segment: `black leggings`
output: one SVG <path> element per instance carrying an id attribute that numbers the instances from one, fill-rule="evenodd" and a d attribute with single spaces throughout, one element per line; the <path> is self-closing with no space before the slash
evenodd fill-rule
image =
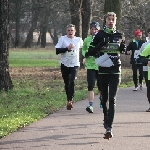
<path id="1" fill-rule="evenodd" d="M 103 108 L 104 118 L 107 118 L 108 126 L 108 127 L 112 128 L 112 126 L 114 118 L 116 103 L 116 99 L 119 83 L 120 85 L 121 78 L 120 74 L 99 74 L 100 83 L 101 87 L 102 95 L 102 104 Z"/>
<path id="2" fill-rule="evenodd" d="M 143 71 L 143 74 L 145 79 L 147 90 L 147 97 L 150 104 L 150 80 L 148 80 L 148 72 L 147 71 Z"/>
<path id="3" fill-rule="evenodd" d="M 132 64 L 132 70 L 133 70 L 133 81 L 135 86 L 138 86 L 138 82 L 139 82 L 139 84 L 142 84 L 142 80 L 143 80 L 143 67 L 142 64 Z M 139 69 L 139 77 L 138 77 L 138 75 L 137 75 L 138 73 L 137 73 Z M 139 78 L 139 79 L 138 79 Z"/>
<path id="4" fill-rule="evenodd" d="M 71 67 L 67 67 L 62 64 L 61 65 L 61 71 L 65 86 L 66 95 L 67 97 L 67 101 L 71 101 L 73 99 L 74 95 L 75 89 L 74 90 L 75 83 L 74 83 L 76 75 L 77 75 L 78 67 L 79 66 Z"/>

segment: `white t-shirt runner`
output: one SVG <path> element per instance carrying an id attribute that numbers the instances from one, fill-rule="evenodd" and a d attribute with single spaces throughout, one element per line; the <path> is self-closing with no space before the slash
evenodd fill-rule
<path id="1" fill-rule="evenodd" d="M 68 51 L 64 53 L 61 53 L 61 58 L 60 63 L 61 63 L 68 67 L 80 66 L 79 55 L 80 47 L 81 49 L 83 45 L 83 41 L 82 38 L 74 36 L 76 37 L 72 38 L 72 39 L 67 37 L 67 35 L 63 36 L 61 36 L 58 41 L 58 42 L 55 47 L 56 48 L 65 48 L 69 46 L 71 44 L 75 45 L 73 46 L 75 47 L 71 50 L 73 51 L 68 52 Z"/>

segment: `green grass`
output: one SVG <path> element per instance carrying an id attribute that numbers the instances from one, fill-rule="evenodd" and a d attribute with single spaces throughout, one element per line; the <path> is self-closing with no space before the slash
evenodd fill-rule
<path id="1" fill-rule="evenodd" d="M 58 60 L 55 60 L 51 59 L 53 60 L 47 59 L 11 59 L 13 58 L 9 59 L 10 68 L 11 67 L 58 67 L 60 66 Z"/>
<path id="2" fill-rule="evenodd" d="M 1 112 L 0 115 L 0 137 L 4 137 L 10 133 L 15 131 L 32 123 L 58 110 L 66 105 L 66 98 L 65 93 L 63 88 L 63 84 L 62 80 L 54 81 L 56 82 L 40 81 L 35 80 L 37 79 L 29 78 L 23 78 L 25 79 L 21 79 L 17 80 L 17 79 L 13 80 L 14 88 L 13 90 L 6 92 L 1 92 L 0 107 Z M 76 86 L 76 91 L 75 95 L 74 102 L 80 100 L 84 99 L 87 95 L 87 89 L 85 88 L 79 88 L 81 83 L 77 82 L 79 83 Z"/>
<path id="3" fill-rule="evenodd" d="M 10 71 L 14 68 L 14 72 L 10 72 L 14 86 L 13 90 L 7 92 L 1 91 L 0 93 L 1 97 L 0 102 L 0 111 L 1 109 L 0 118 L 0 138 L 5 136 L 12 132 L 16 131 L 20 128 L 24 127 L 58 110 L 66 105 L 66 96 L 64 90 L 64 84 L 62 79 L 53 79 L 43 75 L 43 72 L 46 70 L 36 72 L 32 74 L 28 75 L 29 71 L 31 71 L 27 69 L 33 67 L 33 72 L 35 67 L 40 69 L 46 66 L 46 68 L 55 68 L 58 64 L 58 60 L 59 56 L 55 55 L 55 51 L 45 50 L 21 50 L 17 49 L 12 51 L 10 48 L 9 57 L 9 61 Z M 78 80 L 75 87 L 76 89 L 75 95 L 74 102 L 84 99 L 87 95 L 86 82 L 83 80 Z M 22 67 L 26 68 L 22 72 Z M 84 86 L 80 86 L 84 83 Z M 14 74 L 17 72 L 17 75 Z"/>
<path id="4" fill-rule="evenodd" d="M 58 60 L 59 56 L 55 55 L 55 50 L 31 49 L 10 49 L 9 56 L 9 64 L 12 71 L 14 68 L 14 72 L 10 72 L 12 78 L 14 89 L 10 91 L 6 92 L 2 91 L 0 93 L 1 97 L 0 102 L 0 111 L 1 109 L 0 118 L 0 138 L 5 136 L 12 132 L 16 131 L 20 128 L 24 127 L 58 110 L 66 105 L 66 96 L 64 90 L 64 84 L 61 78 L 55 78 L 57 75 L 54 73 L 56 76 L 52 76 L 50 77 L 43 74 L 44 70 L 40 72 L 37 69 L 35 73 L 31 72 L 28 76 L 29 71 L 28 68 L 37 68 L 41 69 L 44 67 L 50 68 L 54 68 L 58 66 Z M 87 98 L 87 86 L 86 77 L 84 76 L 77 79 L 75 88 L 76 90 L 74 100 L 74 102 Z M 120 87 L 125 87 L 131 85 L 129 84 L 132 80 L 130 70 L 125 69 L 123 72 L 123 81 Z M 95 89 L 95 94 L 98 94 L 96 87 Z M 22 72 L 22 68 L 27 68 L 25 69 Z M 15 75 L 16 71 L 18 73 Z"/>
<path id="5" fill-rule="evenodd" d="M 59 62 L 58 60 L 60 56 L 55 54 L 55 50 L 45 49 L 10 49 L 9 54 L 9 61 L 10 67 L 47 67 L 45 66 L 50 67 L 57 67 L 59 66 Z"/>

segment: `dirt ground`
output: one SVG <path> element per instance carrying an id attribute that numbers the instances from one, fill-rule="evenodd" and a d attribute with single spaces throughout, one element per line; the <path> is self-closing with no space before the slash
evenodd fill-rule
<path id="1" fill-rule="evenodd" d="M 15 67 L 11 68 L 11 66 L 9 69 L 11 77 L 12 78 L 24 78 L 22 77 L 31 78 L 47 79 L 51 79 L 55 80 L 58 79 L 62 79 L 60 68 L 56 68 L 44 67 L 25 67 L 13 68 Z M 78 74 L 78 78 L 81 78 L 86 76 L 86 70 L 84 69 L 80 69 L 82 70 L 79 70 Z"/>

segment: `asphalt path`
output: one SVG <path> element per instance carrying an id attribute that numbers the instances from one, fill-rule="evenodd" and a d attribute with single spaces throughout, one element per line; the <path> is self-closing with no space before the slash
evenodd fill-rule
<path id="1" fill-rule="evenodd" d="M 146 96 L 146 87 L 142 88 L 144 90 L 132 91 L 132 87 L 129 88 L 119 89 L 117 96 L 117 101 L 116 112 L 113 127 L 113 131 L 114 137 L 109 140 L 103 139 L 103 135 L 105 131 L 103 127 L 103 117 L 102 108 L 99 108 L 99 101 L 98 96 L 95 97 L 94 106 L 94 113 L 90 114 L 84 110 L 88 103 L 87 99 L 74 103 L 74 108 L 71 110 L 66 110 L 65 107 L 58 111 L 34 123 L 29 126 L 19 130 L 1 139 L 0 140 L 0 150 L 149 150 L 150 148 L 150 112 L 145 112 L 148 107 L 148 102 Z"/>

